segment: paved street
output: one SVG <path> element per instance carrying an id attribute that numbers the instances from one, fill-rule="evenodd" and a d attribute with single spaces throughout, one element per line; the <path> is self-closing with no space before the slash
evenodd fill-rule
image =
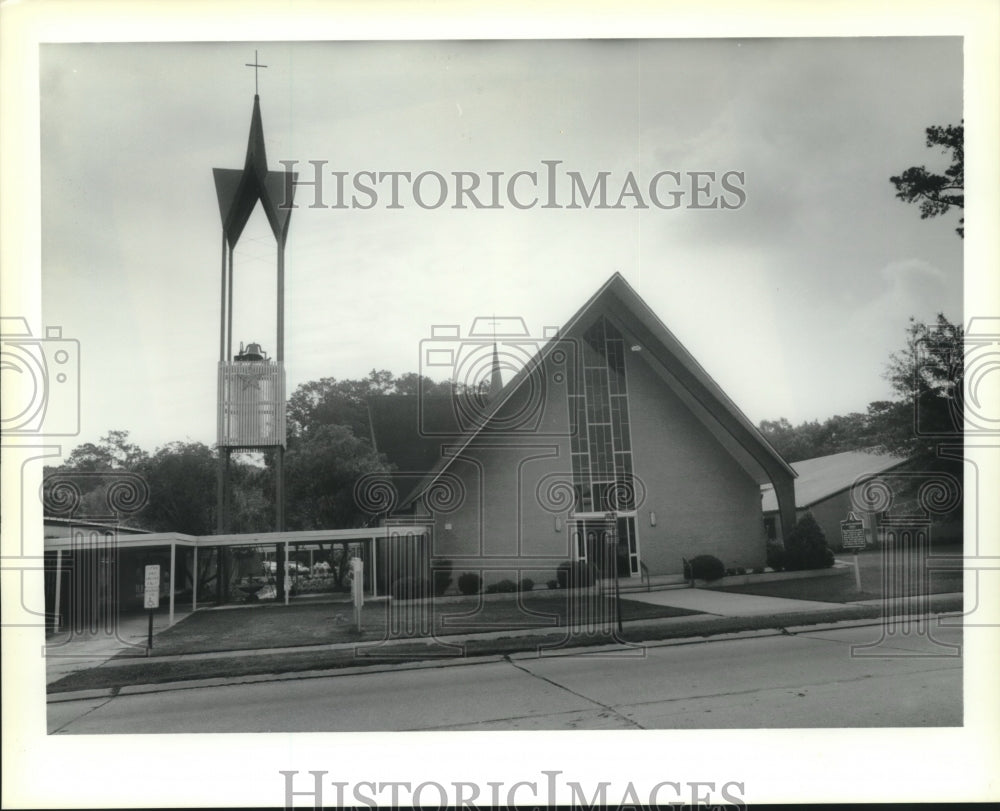
<path id="1" fill-rule="evenodd" d="M 485 663 L 291 679 L 49 703 L 48 713 L 50 733 L 234 732 L 471 729 L 734 728 L 921 726 L 957 726 L 962 724 L 962 660 L 957 656 L 928 656 L 949 651 L 918 636 L 894 635 L 876 650 L 891 657 L 851 657 L 851 645 L 876 643 L 882 635 L 880 625 L 801 633 L 648 647 L 643 655 L 573 655 L 540 659 L 527 654 Z M 934 639 L 950 645 L 961 644 L 961 628 L 934 628 Z"/>

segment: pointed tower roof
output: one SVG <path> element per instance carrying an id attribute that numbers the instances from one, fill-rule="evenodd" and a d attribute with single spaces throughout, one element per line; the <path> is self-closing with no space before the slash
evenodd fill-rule
<path id="1" fill-rule="evenodd" d="M 503 389 L 503 383 L 497 345 L 494 341 L 490 383 L 488 395 L 491 400 Z"/>
<path id="2" fill-rule="evenodd" d="M 268 171 L 259 96 L 255 94 L 254 99 L 244 172 L 252 171 L 258 176 L 266 176 Z"/>
<path id="3" fill-rule="evenodd" d="M 235 247 L 258 201 L 262 206 L 276 240 L 283 244 L 287 234 L 297 173 L 268 170 L 259 95 L 255 93 L 245 162 L 242 170 L 213 168 L 223 230 L 230 248 Z"/>

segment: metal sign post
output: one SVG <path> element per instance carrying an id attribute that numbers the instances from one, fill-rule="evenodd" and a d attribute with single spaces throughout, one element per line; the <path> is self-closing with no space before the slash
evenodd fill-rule
<path id="1" fill-rule="evenodd" d="M 619 633 L 623 632 L 619 576 L 618 566 L 620 553 L 617 529 L 617 517 L 615 513 L 606 513 L 606 519 L 608 526 L 605 542 L 606 548 L 610 550 L 612 573 L 614 580 L 614 595 L 616 620 Z"/>
<path id="2" fill-rule="evenodd" d="M 855 513 L 851 511 L 846 519 L 840 522 L 842 541 L 842 546 L 845 551 L 853 550 L 853 561 L 856 587 L 859 592 L 862 590 L 861 585 L 860 572 L 858 560 L 858 550 L 866 547 L 863 522 L 856 517 Z"/>
<path id="3" fill-rule="evenodd" d="M 364 602 L 363 573 L 364 568 L 363 561 L 360 557 L 354 557 L 350 562 L 352 577 L 351 590 L 354 609 L 354 614 L 356 629 L 360 633 L 362 629 L 361 620 Z"/>
<path id="4" fill-rule="evenodd" d="M 144 580 L 144 606 L 148 611 L 148 625 L 147 656 L 153 645 L 153 611 L 159 607 L 160 589 L 160 568 L 159 564 L 145 565 Z"/>

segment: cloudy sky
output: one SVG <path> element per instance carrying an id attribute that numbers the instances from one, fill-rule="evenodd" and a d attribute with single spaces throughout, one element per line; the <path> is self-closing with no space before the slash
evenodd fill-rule
<path id="1" fill-rule="evenodd" d="M 440 208 L 420 208 L 404 188 L 399 209 L 389 209 L 387 181 L 372 209 L 311 208 L 313 189 L 299 188 L 287 248 L 286 350 L 289 390 L 318 377 L 356 378 L 373 369 L 420 371 L 420 345 L 436 324 L 460 324 L 466 332 L 476 316 L 521 316 L 534 335 L 565 321 L 613 272 L 620 271 L 753 422 L 784 416 L 795 422 L 859 410 L 891 393 L 881 375 L 889 353 L 901 347 L 908 317 L 962 319 L 962 242 L 955 233 L 957 214 L 921 221 L 918 210 L 895 199 L 889 177 L 916 163 L 943 169 L 946 158 L 924 147 L 924 129 L 962 119 L 962 45 L 959 37 L 819 39 L 151 44 L 43 44 L 40 57 L 43 321 L 81 342 L 82 442 L 122 428 L 147 450 L 177 438 L 214 442 L 218 346 L 220 221 L 211 169 L 242 167 L 254 93 L 253 49 L 259 49 L 261 106 L 270 168 L 291 159 L 308 178 L 311 160 L 326 161 L 323 203 L 337 203 L 333 171 L 347 172 L 347 188 L 357 172 L 439 172 L 450 181 L 450 197 Z M 613 205 L 629 171 L 643 190 L 658 172 L 742 172 L 745 203 L 737 209 L 692 209 L 690 188 L 676 209 L 595 208 L 518 210 L 502 194 L 500 210 L 454 209 L 452 172 L 494 173 L 539 172 L 552 160 L 590 182 L 603 170 Z M 255 340 L 274 352 L 274 246 L 259 208 L 237 247 L 235 342 Z M 427 183 L 425 197 L 435 200 L 437 184 Z"/>

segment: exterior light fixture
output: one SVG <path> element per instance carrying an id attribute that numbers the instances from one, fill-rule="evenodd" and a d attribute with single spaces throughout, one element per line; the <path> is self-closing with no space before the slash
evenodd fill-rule
<path id="1" fill-rule="evenodd" d="M 656 515 L 654 511 L 650 511 L 649 516 L 650 527 L 651 526 L 656 526 Z"/>

